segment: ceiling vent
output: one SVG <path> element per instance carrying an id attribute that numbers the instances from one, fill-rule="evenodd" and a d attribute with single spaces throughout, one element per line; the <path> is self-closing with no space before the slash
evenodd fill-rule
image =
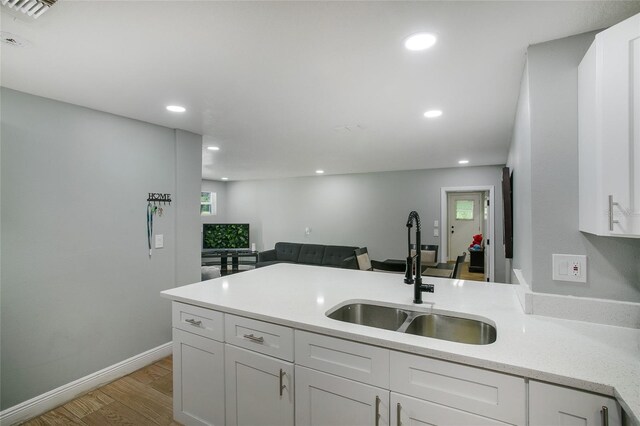
<path id="1" fill-rule="evenodd" d="M 48 10 L 57 0 L 1 0 L 3 6 L 10 8 L 23 13 L 36 19 Z"/>

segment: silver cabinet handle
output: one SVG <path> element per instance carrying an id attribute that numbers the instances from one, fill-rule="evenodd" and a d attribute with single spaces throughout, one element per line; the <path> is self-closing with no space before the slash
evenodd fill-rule
<path id="1" fill-rule="evenodd" d="M 243 337 L 253 342 L 260 343 L 264 343 L 264 338 L 262 337 L 257 337 L 252 334 L 244 334 Z"/>
<path id="2" fill-rule="evenodd" d="M 613 195 L 609 195 L 608 197 L 608 201 L 609 207 L 608 206 L 609 220 L 609 231 L 613 231 L 613 225 L 619 223 L 619 221 L 615 220 L 614 219 L 613 212 L 613 208 L 614 206 L 618 206 L 619 204 L 613 200 Z"/>
<path id="3" fill-rule="evenodd" d="M 200 327 L 202 325 L 202 321 L 193 319 L 186 319 L 185 322 L 189 323 L 194 326 Z"/>
<path id="4" fill-rule="evenodd" d="M 376 396 L 375 405 L 375 426 L 379 426 L 380 412 L 380 400 L 379 396 Z"/>
<path id="5" fill-rule="evenodd" d="M 601 412 L 602 422 L 602 426 L 608 426 L 608 407 L 604 406 L 602 406 Z"/>
<path id="6" fill-rule="evenodd" d="M 282 398 L 283 394 L 283 391 L 286 387 L 287 386 L 283 384 L 283 377 L 284 377 L 286 373 L 281 369 L 280 368 L 279 375 L 279 394 Z"/>
<path id="7" fill-rule="evenodd" d="M 397 425 L 395 426 L 401 426 L 402 422 L 401 421 L 401 404 L 399 403 L 397 403 Z"/>

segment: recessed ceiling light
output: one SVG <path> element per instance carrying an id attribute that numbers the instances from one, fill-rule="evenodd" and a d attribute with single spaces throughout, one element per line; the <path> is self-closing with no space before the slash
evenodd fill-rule
<path id="1" fill-rule="evenodd" d="M 426 33 L 418 33 L 410 36 L 406 38 L 404 43 L 405 47 L 409 50 L 415 51 L 419 51 L 427 49 L 431 47 L 435 44 L 437 40 L 434 34 Z"/>
<path id="2" fill-rule="evenodd" d="M 167 110 L 173 112 L 184 112 L 187 110 L 184 107 L 175 105 L 170 105 L 166 107 Z"/>
<path id="3" fill-rule="evenodd" d="M 215 146 L 211 146 L 207 147 L 208 150 L 217 151 L 221 150 L 220 149 L 219 147 Z"/>
<path id="4" fill-rule="evenodd" d="M 227 177 L 222 177 L 221 180 L 226 181 L 230 178 Z"/>
<path id="5" fill-rule="evenodd" d="M 429 118 L 433 118 L 441 116 L 444 113 L 440 110 L 429 110 L 424 113 L 424 117 Z"/>
<path id="6" fill-rule="evenodd" d="M 468 164 L 469 162 L 469 160 L 459 160 L 458 163 L 461 164 Z"/>
<path id="7" fill-rule="evenodd" d="M 324 174 L 324 170 L 319 169 L 314 172 L 317 174 Z"/>

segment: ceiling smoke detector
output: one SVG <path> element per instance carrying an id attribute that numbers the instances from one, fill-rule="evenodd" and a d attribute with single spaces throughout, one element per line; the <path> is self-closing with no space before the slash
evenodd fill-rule
<path id="1" fill-rule="evenodd" d="M 9 8 L 14 10 L 19 11 L 35 19 L 39 17 L 45 12 L 54 4 L 58 1 L 56 0 L 1 0 L 2 5 Z"/>

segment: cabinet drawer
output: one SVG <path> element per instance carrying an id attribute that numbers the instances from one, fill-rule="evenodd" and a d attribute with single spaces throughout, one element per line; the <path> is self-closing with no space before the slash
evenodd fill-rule
<path id="1" fill-rule="evenodd" d="M 296 330 L 295 349 L 296 364 L 302 365 L 336 375 L 383 388 L 389 388 L 389 350 L 358 343 Z"/>
<path id="2" fill-rule="evenodd" d="M 226 342 L 241 347 L 288 361 L 293 361 L 293 329 L 286 327 L 251 319 L 227 314 L 225 317 L 225 326 Z"/>
<path id="3" fill-rule="evenodd" d="M 508 426 L 509 424 L 464 411 L 427 401 L 421 400 L 398 394 L 392 392 L 390 396 L 391 417 L 393 426 L 411 425 L 418 424 L 445 426 L 471 425 L 476 426 Z"/>
<path id="4" fill-rule="evenodd" d="M 172 307 L 172 321 L 173 327 L 187 331 L 191 333 L 212 339 L 222 342 L 224 341 L 224 337 L 223 314 L 219 312 L 195 306 L 177 302 L 173 302 Z"/>
<path id="5" fill-rule="evenodd" d="M 517 425 L 525 425 L 525 402 L 526 396 L 524 379 L 517 377 L 430 358 L 391 351 L 391 367 L 390 388 L 394 391 L 422 399 Z"/>

